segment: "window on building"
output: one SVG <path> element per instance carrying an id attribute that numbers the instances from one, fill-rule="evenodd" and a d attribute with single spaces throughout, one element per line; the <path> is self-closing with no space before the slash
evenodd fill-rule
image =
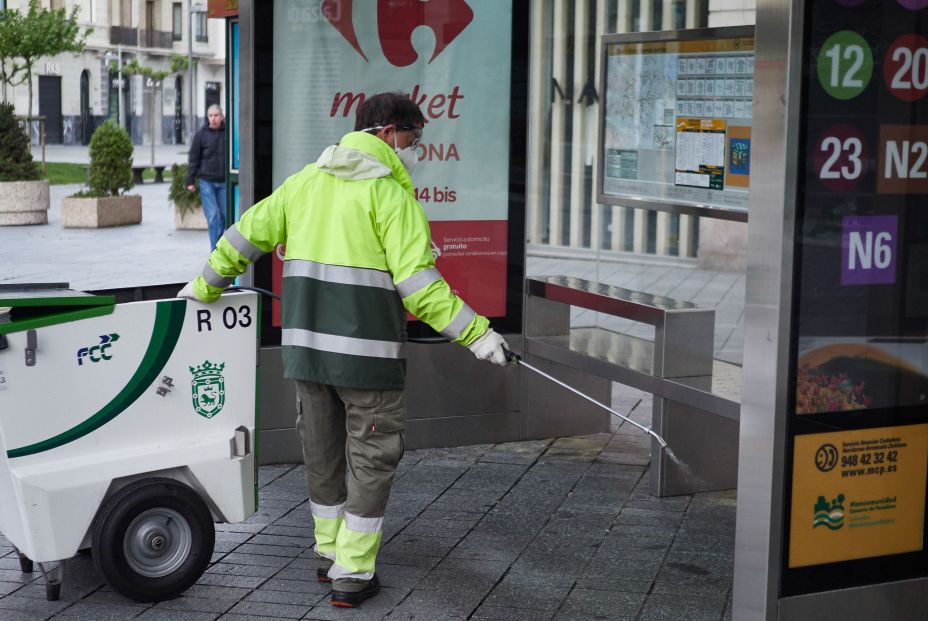
<path id="1" fill-rule="evenodd" d="M 146 10 L 146 28 L 152 31 L 161 31 L 160 6 L 156 6 L 156 2 L 153 0 L 147 0 L 145 8 Z"/>
<path id="2" fill-rule="evenodd" d="M 183 27 L 182 20 L 183 12 L 181 3 L 173 2 L 172 19 L 172 41 L 180 41 L 182 38 Z"/>
<path id="3" fill-rule="evenodd" d="M 64 0 L 51 0 L 50 6 L 51 5 L 51 10 L 55 10 L 64 8 Z"/>
<path id="4" fill-rule="evenodd" d="M 207 14 L 204 12 L 193 13 L 195 21 L 196 40 L 199 42 L 208 42 Z"/>

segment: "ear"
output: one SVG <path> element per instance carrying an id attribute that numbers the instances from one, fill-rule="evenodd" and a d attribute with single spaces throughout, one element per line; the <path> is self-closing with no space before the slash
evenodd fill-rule
<path id="1" fill-rule="evenodd" d="M 381 129 L 377 136 L 387 143 L 392 145 L 393 143 L 395 131 L 395 125 L 391 124 Z"/>

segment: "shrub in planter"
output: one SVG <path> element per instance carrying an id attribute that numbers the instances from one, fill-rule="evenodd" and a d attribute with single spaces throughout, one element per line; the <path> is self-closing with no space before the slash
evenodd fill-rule
<path id="1" fill-rule="evenodd" d="M 33 160 L 29 139 L 19 122 L 15 116 L 12 104 L 6 103 L 0 103 L 0 182 L 38 180 L 40 177 L 38 168 Z"/>
<path id="2" fill-rule="evenodd" d="M 110 120 L 97 128 L 91 139 L 89 148 L 90 162 L 88 174 L 88 189 L 65 199 L 62 204 L 62 223 L 67 228 L 94 228 L 141 223 L 141 197 L 122 194 L 132 187 L 132 165 L 133 145 L 126 131 Z"/>
<path id="3" fill-rule="evenodd" d="M 33 160 L 28 136 L 16 118 L 13 106 L 7 103 L 0 103 L 0 225 L 46 224 L 49 205 L 49 192 L 47 180 L 40 180 L 39 169 Z"/>
<path id="4" fill-rule="evenodd" d="M 120 195 L 120 191 L 128 191 L 132 186 L 133 145 L 126 131 L 112 121 L 107 121 L 97 128 L 91 139 L 89 149 L 90 160 L 88 182 L 90 192 L 96 197 Z"/>
<path id="5" fill-rule="evenodd" d="M 187 164 L 174 164 L 171 168 L 171 184 L 169 190 L 169 201 L 175 206 L 175 229 L 207 230 L 207 225 L 205 217 L 202 211 L 199 192 L 190 192 L 185 185 L 188 168 Z"/>

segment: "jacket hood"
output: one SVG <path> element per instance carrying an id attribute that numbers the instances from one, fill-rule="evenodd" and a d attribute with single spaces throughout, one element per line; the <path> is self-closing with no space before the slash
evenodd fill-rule
<path id="1" fill-rule="evenodd" d="M 410 193 L 414 195 L 414 188 L 410 176 L 392 147 L 379 138 L 363 132 L 352 132 L 345 135 L 339 144 L 327 147 L 316 161 L 316 165 L 320 171 L 333 175 L 341 179 L 354 181 L 392 176 Z"/>

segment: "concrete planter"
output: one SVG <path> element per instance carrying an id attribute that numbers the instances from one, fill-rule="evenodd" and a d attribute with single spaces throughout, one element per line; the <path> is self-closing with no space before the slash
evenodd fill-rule
<path id="1" fill-rule="evenodd" d="M 206 219 L 201 207 L 198 206 L 194 209 L 189 209 L 182 213 L 175 207 L 175 228 L 178 230 L 207 230 L 208 228 Z"/>
<path id="2" fill-rule="evenodd" d="M 83 198 L 68 197 L 63 200 L 61 206 L 61 215 L 63 228 L 101 228 L 141 223 L 142 213 L 141 196 L 115 196 L 117 197 Z"/>
<path id="3" fill-rule="evenodd" d="M 28 181 L 4 182 L 0 183 L 0 226 L 47 224 L 50 204 L 48 181 L 44 180 Z"/>

